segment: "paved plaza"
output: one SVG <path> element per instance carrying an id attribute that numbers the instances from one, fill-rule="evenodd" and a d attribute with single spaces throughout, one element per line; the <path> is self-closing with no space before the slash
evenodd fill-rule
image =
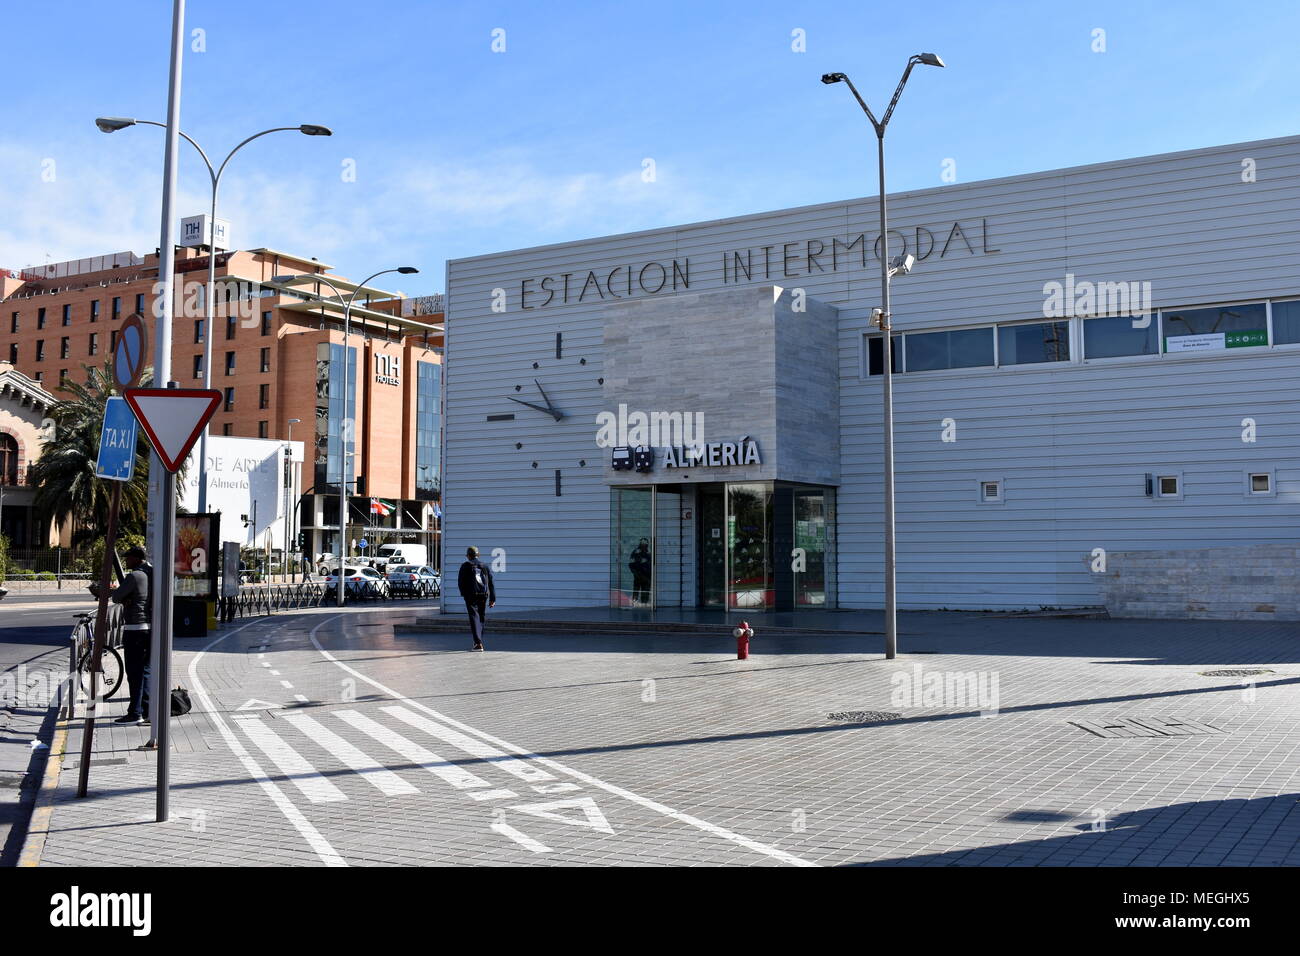
<path id="1" fill-rule="evenodd" d="M 1271 866 L 1299 863 L 1300 644 L 1295 624 L 1124 621 L 936 612 L 901 615 L 899 659 L 884 661 L 878 634 L 756 635 L 750 660 L 737 661 L 731 634 L 602 634 L 556 631 L 489 633 L 487 653 L 470 653 L 466 635 L 403 629 L 430 612 L 385 607 L 282 615 L 239 623 L 208 639 L 178 640 L 172 681 L 189 687 L 196 710 L 174 722 L 170 821 L 154 823 L 155 754 L 140 750 L 147 729 L 98 723 L 88 799 L 75 799 L 81 720 L 69 727 L 57 788 L 43 793 L 28 837 L 27 862 L 43 865 L 884 865 Z M 1219 669 L 1265 672 L 1206 676 Z"/>

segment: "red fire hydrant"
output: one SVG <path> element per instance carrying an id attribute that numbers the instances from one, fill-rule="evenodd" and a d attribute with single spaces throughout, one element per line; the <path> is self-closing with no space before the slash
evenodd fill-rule
<path id="1" fill-rule="evenodd" d="M 747 622 L 743 621 L 732 631 L 737 641 L 737 659 L 744 660 L 748 658 L 749 654 L 749 643 L 750 639 L 753 635 L 753 629 L 749 626 Z"/>

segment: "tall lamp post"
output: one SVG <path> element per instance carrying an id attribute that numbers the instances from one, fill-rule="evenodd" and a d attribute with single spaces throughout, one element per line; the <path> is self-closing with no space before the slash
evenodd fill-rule
<path id="1" fill-rule="evenodd" d="M 309 136 L 331 136 L 332 132 L 328 127 L 310 124 L 296 126 L 271 128 L 252 135 L 241 142 L 229 152 L 219 166 L 215 167 L 199 144 L 184 132 L 178 133 L 198 151 L 209 172 L 211 187 L 211 208 L 208 241 L 209 258 L 207 284 L 204 297 L 205 325 L 203 364 L 203 388 L 210 388 L 212 344 L 215 333 L 213 325 L 215 311 L 216 223 L 218 192 L 221 178 L 231 158 L 247 144 L 260 137 L 279 131 L 297 131 Z M 199 439 L 198 498 L 198 513 L 207 513 L 207 462 L 206 447 L 209 428 L 205 425 Z M 111 133 L 133 125 L 166 126 L 158 122 L 120 117 L 100 117 L 94 122 L 102 132 Z"/>
<path id="2" fill-rule="evenodd" d="M 916 64 L 938 67 L 946 66 L 940 57 L 930 52 L 911 56 L 882 119 L 878 121 L 846 74 L 829 72 L 821 77 L 824 84 L 845 83 L 872 124 L 878 140 L 878 153 L 881 290 L 882 304 L 878 314 L 878 322 L 882 335 L 882 404 L 884 431 L 883 445 L 885 546 L 884 550 L 885 604 L 885 659 L 895 659 L 897 652 L 896 609 L 896 537 L 894 476 L 890 279 L 893 274 L 907 274 L 915 260 L 909 256 L 900 257 L 898 261 L 891 263 L 889 253 L 884 155 L 884 140 L 886 128 L 912 70 Z"/>
<path id="3" fill-rule="evenodd" d="M 293 418 L 287 421 L 287 435 L 285 448 L 284 491 L 283 497 L 284 503 L 284 546 L 282 552 L 282 574 L 285 570 L 285 565 L 289 558 L 289 549 L 292 523 L 289 505 L 291 495 L 292 475 L 291 446 L 293 425 L 301 423 L 301 419 Z"/>
<path id="4" fill-rule="evenodd" d="M 283 286 L 303 281 L 321 281 L 334 291 L 336 299 L 343 303 L 344 312 L 343 369 L 341 388 L 343 419 L 347 419 L 347 401 L 349 370 L 348 352 L 350 332 L 350 314 L 355 298 L 367 284 L 379 276 L 392 273 L 415 274 L 420 271 L 415 267 L 405 266 L 378 271 L 359 283 L 346 298 L 332 281 L 318 274 L 282 275 L 273 276 L 269 284 Z M 343 433 L 340 438 L 339 490 L 340 494 L 340 552 L 337 588 L 337 606 L 343 607 L 345 603 L 344 559 L 343 552 L 347 545 L 348 519 L 347 459 Z"/>

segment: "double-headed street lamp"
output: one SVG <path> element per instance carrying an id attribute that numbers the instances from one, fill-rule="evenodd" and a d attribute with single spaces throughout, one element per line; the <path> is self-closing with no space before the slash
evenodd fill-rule
<path id="1" fill-rule="evenodd" d="M 328 127 L 311 124 L 304 124 L 299 126 L 270 128 L 248 137 L 231 150 L 219 166 L 215 167 L 199 144 L 184 132 L 178 133 L 197 150 L 206 165 L 211 180 L 211 209 L 208 240 L 209 256 L 207 285 L 204 298 L 205 310 L 204 325 L 203 388 L 210 388 L 212 345 L 215 332 L 213 326 L 215 307 L 214 296 L 216 256 L 215 248 L 217 203 L 220 180 L 230 159 L 247 144 L 256 139 L 274 132 L 285 131 L 297 131 L 309 136 L 331 136 L 332 132 Z M 207 458 L 206 449 L 208 428 L 205 424 L 199 440 L 198 499 L 198 513 L 207 512 Z M 148 125 L 166 128 L 165 124 L 152 121 L 118 117 L 100 117 L 94 122 L 102 132 L 110 133 L 135 125 Z M 171 254 L 171 250 L 160 250 L 160 254 Z"/>
<path id="2" fill-rule="evenodd" d="M 350 332 L 350 314 L 356 296 L 375 278 L 389 273 L 416 274 L 419 270 L 411 265 L 378 271 L 357 285 L 347 298 L 332 281 L 319 274 L 314 273 L 273 276 L 269 284 L 279 286 L 287 286 L 297 282 L 312 281 L 323 282 L 334 291 L 336 299 L 343 304 L 344 331 L 341 394 L 341 408 L 344 422 L 349 418 L 347 404 L 349 369 L 348 351 Z M 340 446 L 339 488 L 340 496 L 340 531 L 339 562 L 337 582 L 337 605 L 343 608 L 345 601 L 345 563 L 343 551 L 346 547 L 348 527 L 347 458 L 344 433 L 340 431 Z M 350 430 L 355 433 L 355 422 Z"/>
<path id="3" fill-rule="evenodd" d="M 896 612 L 896 580 L 894 476 L 890 287 L 889 280 L 893 274 L 907 274 L 915 260 L 910 256 L 900 256 L 897 262 L 890 263 L 885 184 L 884 141 L 886 128 L 912 70 L 916 64 L 938 67 L 945 67 L 941 58 L 932 52 L 911 56 L 889 104 L 882 118 L 878 121 L 848 77 L 842 73 L 827 73 L 820 78 L 824 84 L 846 83 L 873 126 L 878 139 L 878 150 L 881 292 L 882 305 L 879 311 L 878 324 L 881 330 L 884 436 L 883 442 L 885 546 L 884 556 L 886 659 L 894 659 L 897 651 Z"/>

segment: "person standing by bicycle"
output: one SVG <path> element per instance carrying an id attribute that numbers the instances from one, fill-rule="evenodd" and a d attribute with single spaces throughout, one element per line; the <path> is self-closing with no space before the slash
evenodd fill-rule
<path id="1" fill-rule="evenodd" d="M 128 569 L 120 586 L 109 591 L 109 598 L 123 607 L 125 668 L 130 693 L 127 713 L 116 719 L 115 723 L 138 724 L 148 720 L 148 684 L 151 648 L 152 577 L 154 568 L 146 561 L 146 554 L 143 548 L 134 545 L 124 553 L 124 562 Z M 89 589 L 98 597 L 98 584 L 92 584 Z"/>

